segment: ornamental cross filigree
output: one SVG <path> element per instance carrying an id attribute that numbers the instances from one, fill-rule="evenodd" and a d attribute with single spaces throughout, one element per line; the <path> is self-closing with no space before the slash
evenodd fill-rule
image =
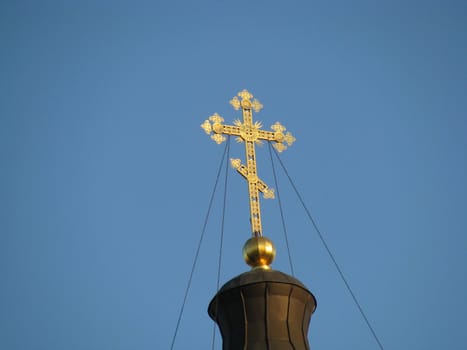
<path id="1" fill-rule="evenodd" d="M 262 231 L 259 196 L 259 192 L 263 193 L 264 199 L 274 198 L 274 189 L 268 187 L 265 182 L 258 177 L 257 173 L 255 149 L 255 144 L 262 144 L 262 140 L 273 142 L 273 146 L 278 152 L 282 152 L 296 140 L 290 132 L 285 132 L 287 129 L 278 122 L 271 126 L 272 131 L 261 130 L 262 126 L 261 122 L 253 122 L 252 110 L 258 113 L 262 109 L 263 105 L 256 99 L 251 100 L 254 96 L 246 90 L 243 90 L 229 102 L 236 111 L 242 108 L 243 122 L 238 119 L 234 121 L 234 125 L 227 125 L 223 124 L 224 120 L 220 115 L 216 113 L 209 117 L 201 126 L 208 135 L 211 135 L 211 139 L 220 144 L 226 140 L 225 135 L 235 135 L 238 143 L 245 143 L 246 157 L 246 165 L 242 164 L 241 159 L 231 159 L 231 166 L 246 179 L 248 183 L 250 207 L 250 215 L 252 232 L 255 237 L 262 237 Z"/>

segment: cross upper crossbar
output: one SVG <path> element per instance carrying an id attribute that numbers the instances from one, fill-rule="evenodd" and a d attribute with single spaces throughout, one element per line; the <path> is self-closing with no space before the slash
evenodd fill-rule
<path id="1" fill-rule="evenodd" d="M 295 139 L 290 132 L 285 132 L 286 128 L 278 122 L 271 126 L 272 131 L 266 131 L 261 129 L 262 125 L 259 121 L 253 123 L 253 111 L 258 112 L 262 109 L 263 105 L 256 99 L 251 100 L 254 96 L 246 90 L 243 90 L 229 102 L 237 111 L 242 107 L 243 121 L 235 120 L 233 125 L 227 125 L 223 124 L 224 120 L 220 115 L 216 113 L 209 117 L 201 126 L 208 135 L 219 145 L 227 139 L 224 135 L 230 135 L 237 136 L 237 142 L 245 143 L 246 159 L 246 165 L 242 164 L 240 159 L 231 159 L 231 165 L 248 181 L 250 208 L 250 214 L 251 226 L 253 235 L 258 237 L 262 236 L 262 230 L 259 197 L 259 192 L 263 193 L 264 198 L 274 198 L 274 190 L 270 188 L 258 177 L 257 173 L 255 149 L 255 143 L 261 144 L 263 140 L 273 142 L 273 146 L 279 153 L 291 146 Z"/>

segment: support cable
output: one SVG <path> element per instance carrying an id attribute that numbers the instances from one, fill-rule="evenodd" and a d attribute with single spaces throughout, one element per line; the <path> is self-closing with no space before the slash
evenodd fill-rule
<path id="1" fill-rule="evenodd" d="M 191 285 L 194 272 L 199 255 L 202 243 L 205 233 L 209 217 L 218 183 L 222 167 L 226 154 L 228 148 L 226 144 L 219 166 L 215 182 L 210 199 L 207 211 L 201 232 L 200 238 L 198 244 L 194 259 L 186 288 L 182 304 L 177 321 L 177 322 L 172 340 L 170 349 L 173 350 L 176 338 L 180 324 L 186 302 Z"/>
<path id="2" fill-rule="evenodd" d="M 306 206 L 300 194 L 288 172 L 278 154 L 276 150 L 274 149 L 275 154 L 281 165 L 292 186 L 308 217 L 315 229 L 321 241 L 333 263 L 340 276 L 352 298 L 369 329 L 378 345 L 381 350 L 384 350 L 383 346 L 376 334 L 367 317 L 356 297 L 354 293 L 337 262 L 333 254 L 330 249 L 317 225 L 310 212 Z"/>
<path id="3" fill-rule="evenodd" d="M 227 152 L 227 157 L 225 169 L 224 192 L 222 213 L 221 224 L 221 232 L 219 252 L 218 262 L 217 281 L 216 295 L 215 310 L 215 314 L 217 318 L 218 300 L 218 294 L 220 283 L 220 275 L 222 259 L 222 254 L 224 235 L 224 229 L 226 206 L 227 190 L 228 170 L 230 150 L 230 136 L 228 136 L 226 145 L 227 149 L 226 154 Z M 214 350 L 215 342 L 216 328 L 216 324 L 213 320 L 212 343 L 212 350 Z"/>
<path id="4" fill-rule="evenodd" d="M 268 146 L 269 152 L 272 168 L 274 179 L 276 192 L 279 206 L 282 225 L 285 238 L 288 255 L 289 262 L 292 276 L 296 277 L 295 276 L 294 271 L 289 244 L 288 236 L 285 221 L 282 204 L 279 189 L 279 187 L 276 174 L 274 162 L 271 149 L 272 147 L 270 142 L 268 142 Z"/>

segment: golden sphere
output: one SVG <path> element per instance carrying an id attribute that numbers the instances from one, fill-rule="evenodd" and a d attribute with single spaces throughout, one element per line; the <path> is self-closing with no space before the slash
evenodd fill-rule
<path id="1" fill-rule="evenodd" d="M 251 237 L 245 244 L 243 248 L 243 255 L 245 262 L 253 268 L 259 268 L 270 269 L 269 265 L 273 262 L 276 254 L 276 250 L 271 240 L 265 237 Z"/>
<path id="2" fill-rule="evenodd" d="M 273 133 L 275 134 L 274 135 L 275 141 L 279 142 L 283 142 L 285 138 L 285 136 L 281 131 L 277 131 Z"/>
<path id="3" fill-rule="evenodd" d="M 223 125 L 221 123 L 217 122 L 212 125 L 212 128 L 214 132 L 219 134 L 223 132 L 224 128 L 223 130 Z"/>
<path id="4" fill-rule="evenodd" d="M 246 109 L 250 109 L 251 107 L 251 102 L 249 100 L 245 99 L 243 99 L 241 103 L 242 107 Z"/>

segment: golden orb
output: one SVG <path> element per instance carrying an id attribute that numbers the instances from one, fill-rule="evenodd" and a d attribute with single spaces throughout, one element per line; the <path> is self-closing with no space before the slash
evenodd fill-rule
<path id="1" fill-rule="evenodd" d="M 246 263 L 253 268 L 259 268 L 270 269 L 270 265 L 273 261 L 276 254 L 276 250 L 271 240 L 265 237 L 251 237 L 245 244 L 243 248 L 243 256 Z"/>
<path id="2" fill-rule="evenodd" d="M 275 141 L 279 142 L 283 142 L 285 138 L 285 136 L 281 131 L 277 131 L 273 133 L 275 134 L 274 135 Z"/>
<path id="3" fill-rule="evenodd" d="M 243 99 L 241 103 L 242 107 L 246 109 L 250 109 L 251 107 L 252 106 L 250 101 L 246 99 Z"/>

